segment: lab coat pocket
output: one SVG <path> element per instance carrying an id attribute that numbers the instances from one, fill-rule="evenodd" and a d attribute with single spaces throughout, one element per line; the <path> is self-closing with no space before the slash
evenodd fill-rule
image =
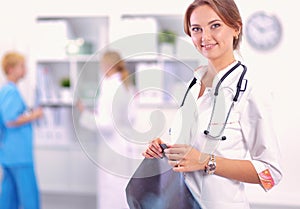
<path id="1" fill-rule="evenodd" d="M 232 112 L 226 124 L 225 125 L 224 135 L 228 136 L 226 138 L 233 140 L 237 140 L 241 139 L 242 136 L 241 129 L 239 121 L 239 113 L 232 111 Z"/>
<path id="2" fill-rule="evenodd" d="M 234 157 L 234 158 L 243 156 L 243 152 L 241 152 L 241 150 L 245 150 L 245 146 L 242 133 L 241 131 L 241 127 L 239 121 L 239 114 L 236 112 L 232 112 L 227 123 L 226 124 L 225 129 L 222 135 L 226 137 L 226 140 L 220 141 L 219 147 L 218 149 L 220 153 L 218 154 L 223 155 L 229 157 Z M 219 124 L 219 126 L 223 126 L 225 124 Z"/>

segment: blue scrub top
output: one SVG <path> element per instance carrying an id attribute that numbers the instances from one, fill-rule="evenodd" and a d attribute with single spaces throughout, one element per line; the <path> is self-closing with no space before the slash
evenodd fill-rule
<path id="1" fill-rule="evenodd" d="M 27 108 L 23 99 L 15 84 L 11 82 L 9 82 L 0 89 L 0 164 L 7 165 L 12 165 L 33 164 L 33 134 L 31 122 L 17 127 L 8 127 L 5 125 L 9 122 L 14 121 L 20 116 L 26 112 Z"/>

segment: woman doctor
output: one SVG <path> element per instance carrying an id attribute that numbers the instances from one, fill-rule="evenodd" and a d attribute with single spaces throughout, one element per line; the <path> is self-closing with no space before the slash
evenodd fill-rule
<path id="1" fill-rule="evenodd" d="M 195 70 L 196 83 L 190 88 L 185 101 L 174 119 L 174 124 L 171 130 L 172 143 L 164 151 L 174 171 L 184 173 L 186 183 L 195 198 L 203 208 L 212 209 L 250 209 L 244 190 L 244 183 L 251 183 L 260 185 L 266 192 L 281 181 L 282 175 L 279 160 L 280 154 L 272 119 L 270 95 L 261 93 L 261 89 L 256 89 L 245 67 L 235 58 L 234 50 L 238 50 L 241 41 L 243 25 L 239 12 L 234 0 L 196 0 L 186 9 L 184 27 L 185 31 L 192 39 L 194 45 L 201 54 L 208 59 L 208 66 L 202 66 Z M 163 156 L 160 144 L 165 143 L 163 139 L 158 138 L 153 140 L 143 154 L 147 158 L 159 158 Z"/>
<path id="2" fill-rule="evenodd" d="M 96 121 L 97 128 L 101 136 L 100 135 L 98 154 L 98 163 L 102 167 L 98 169 L 98 196 L 97 200 L 98 204 L 98 209 L 124 209 L 129 208 L 127 204 L 125 189 L 127 185 L 129 178 L 127 174 L 130 169 L 130 156 L 132 153 L 132 147 L 125 137 L 122 136 L 122 133 L 131 127 L 131 123 L 134 121 L 134 116 L 130 110 L 129 105 L 134 95 L 134 90 L 130 82 L 129 75 L 126 65 L 119 52 L 111 50 L 107 50 L 102 56 L 100 62 L 101 70 L 104 75 L 99 87 L 100 91 L 96 109 L 94 113 L 88 113 L 88 111 L 83 111 L 83 107 L 79 102 L 79 108 L 83 114 L 92 114 L 92 116 Z M 84 126 L 91 125 L 90 123 Z"/>

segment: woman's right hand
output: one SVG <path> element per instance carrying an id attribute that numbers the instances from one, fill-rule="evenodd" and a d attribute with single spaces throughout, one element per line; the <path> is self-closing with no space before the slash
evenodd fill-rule
<path id="1" fill-rule="evenodd" d="M 79 99 L 76 103 L 76 106 L 79 111 L 79 112 L 83 112 L 85 109 L 85 107 L 82 101 L 80 100 Z"/>
<path id="2" fill-rule="evenodd" d="M 163 156 L 163 151 L 161 147 L 160 148 L 160 144 L 161 144 L 165 143 L 159 138 L 155 138 L 157 139 L 152 140 L 145 152 L 142 153 L 142 155 L 146 158 L 150 159 L 157 158 L 162 158 Z"/>
<path id="3" fill-rule="evenodd" d="M 37 119 L 43 116 L 43 109 L 40 107 L 37 108 L 33 110 L 32 111 L 32 116 L 33 120 Z"/>

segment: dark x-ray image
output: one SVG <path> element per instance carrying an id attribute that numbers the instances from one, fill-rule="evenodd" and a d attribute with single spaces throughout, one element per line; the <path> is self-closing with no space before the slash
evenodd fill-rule
<path id="1" fill-rule="evenodd" d="M 181 173 L 174 172 L 168 163 L 166 158 L 161 159 L 144 159 L 138 168 L 129 182 L 126 189 L 127 201 L 131 209 L 201 209 L 198 203 L 194 198 L 185 183 L 184 180 L 183 174 Z"/>

